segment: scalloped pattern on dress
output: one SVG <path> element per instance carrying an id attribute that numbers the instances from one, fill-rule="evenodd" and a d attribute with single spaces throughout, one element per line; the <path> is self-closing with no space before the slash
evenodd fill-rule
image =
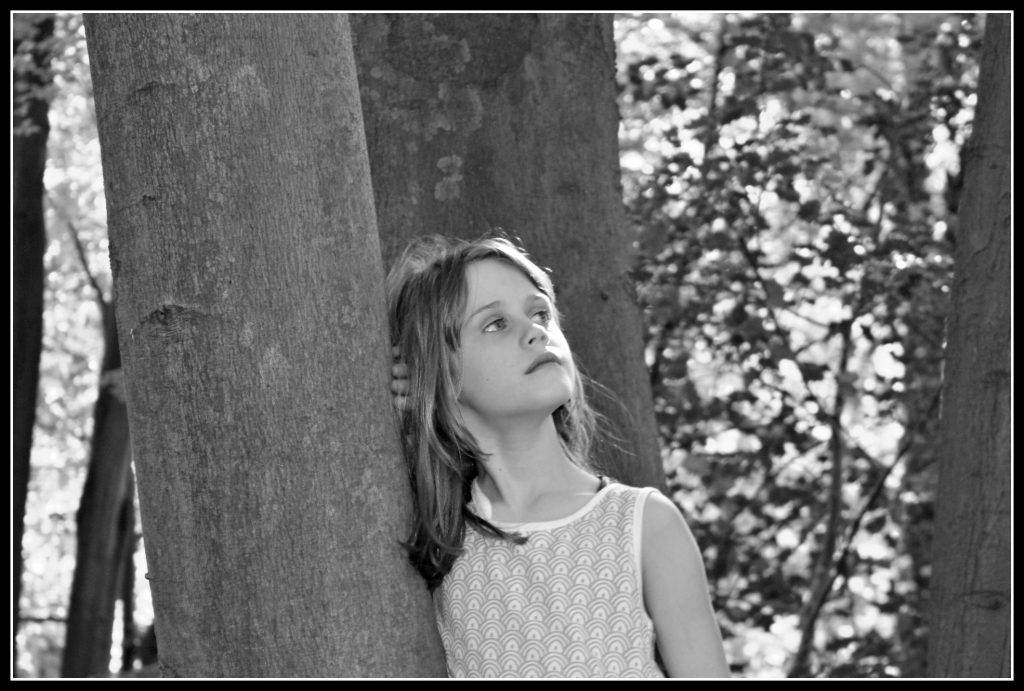
<path id="1" fill-rule="evenodd" d="M 435 610 L 451 677 L 663 677 L 654 660 L 654 630 L 643 604 L 640 565 L 640 521 L 643 505 L 652 488 L 639 489 L 610 483 L 567 520 L 527 524 L 518 531 L 529 535 L 524 546 L 486 536 L 471 528 L 467 529 L 464 550 L 434 595 Z"/>

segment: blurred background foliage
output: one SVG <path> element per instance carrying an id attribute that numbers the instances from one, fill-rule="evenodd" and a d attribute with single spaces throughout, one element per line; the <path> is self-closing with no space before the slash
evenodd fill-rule
<path id="1" fill-rule="evenodd" d="M 979 16 L 934 13 L 886 14 L 674 13 L 616 15 L 623 194 L 635 235 L 632 274 L 645 318 L 644 344 L 670 488 L 702 547 L 732 669 L 739 676 L 921 676 L 924 672 L 925 625 L 944 318 L 951 279 L 961 152 L 971 129 L 982 29 Z M 46 190 L 45 329 L 26 521 L 17 669 L 19 677 L 58 677 L 76 548 L 75 512 L 82 493 L 99 386 L 117 386 L 117 375 L 100 377 L 102 301 L 111 300 L 103 190 L 84 34 L 78 14 L 59 13 L 53 30 Z M 123 643 L 138 643 L 152 619 L 140 538 L 130 620 L 115 623 L 111 673 L 142 664 L 121 654 Z"/>
<path id="2" fill-rule="evenodd" d="M 975 17 L 932 14 L 694 14 L 621 16 L 618 23 L 624 189 L 637 234 L 634 276 L 646 319 L 646 350 L 670 483 L 702 546 L 734 669 L 743 675 L 918 676 L 924 673 L 923 607 L 927 591 L 944 318 L 950 285 L 961 150 L 971 127 L 981 32 Z"/>

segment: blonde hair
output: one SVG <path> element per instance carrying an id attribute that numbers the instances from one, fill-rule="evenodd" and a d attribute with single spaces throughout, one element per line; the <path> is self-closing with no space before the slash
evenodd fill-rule
<path id="1" fill-rule="evenodd" d="M 472 480 L 477 475 L 477 464 L 486 457 L 462 422 L 458 406 L 460 329 L 467 297 L 466 269 L 472 262 L 494 258 L 519 270 L 555 304 L 554 288 L 548 274 L 534 263 L 521 248 L 505 237 L 491 236 L 472 241 L 431 235 L 414 238 L 392 267 L 387 279 L 390 336 L 409 372 L 407 404 L 400 413 L 400 428 L 415 501 L 415 524 L 406 545 L 411 560 L 432 588 L 437 587 L 461 552 L 467 523 L 500 539 L 522 539 L 498 529 L 467 508 Z M 575 364 L 572 399 L 552 414 L 559 437 L 569 457 L 578 464 L 586 466 L 596 419 L 584 395 L 584 380 Z"/>

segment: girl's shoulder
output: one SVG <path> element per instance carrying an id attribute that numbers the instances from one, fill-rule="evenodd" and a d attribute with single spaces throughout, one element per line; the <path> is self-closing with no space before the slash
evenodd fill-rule
<path id="1" fill-rule="evenodd" d="M 637 487 L 610 480 L 608 486 L 612 494 L 621 498 L 626 501 L 635 500 L 638 511 L 642 510 L 646 525 L 653 525 L 658 527 L 677 526 L 681 523 L 685 524 L 685 519 L 681 510 L 674 501 L 657 488 L 649 486 Z"/>
<path id="2" fill-rule="evenodd" d="M 647 513 L 646 507 L 650 502 L 651 497 L 664 497 L 658 489 L 653 487 L 640 487 L 629 485 L 613 480 L 609 480 L 594 497 L 593 505 L 602 507 L 605 513 L 615 513 L 628 515 L 638 520 Z"/>
<path id="3" fill-rule="evenodd" d="M 637 500 L 645 500 L 652 495 L 661 495 L 661 493 L 657 488 L 648 486 L 640 487 L 625 484 L 613 479 L 608 478 L 602 490 L 607 489 L 610 496 L 618 497 Z"/>

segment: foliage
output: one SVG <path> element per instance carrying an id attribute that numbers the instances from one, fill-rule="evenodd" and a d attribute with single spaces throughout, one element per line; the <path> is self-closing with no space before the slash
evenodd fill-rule
<path id="1" fill-rule="evenodd" d="M 646 347 L 670 483 L 704 550 L 713 592 L 736 672 L 751 676 L 915 676 L 923 671 L 922 603 L 927 583 L 935 429 L 944 313 L 949 285 L 960 150 L 967 133 L 973 104 L 979 29 L 974 18 L 943 15 L 796 15 L 792 14 L 634 15 L 619 19 L 623 184 L 637 230 L 636 285 L 646 316 Z"/>
<path id="2" fill-rule="evenodd" d="M 60 39 L 41 29 L 52 23 L 54 15 L 50 13 L 18 13 L 11 16 L 11 32 L 13 41 L 12 64 L 12 120 L 14 124 L 12 135 L 30 135 L 38 132 L 38 125 L 34 124 L 28 115 L 31 102 L 36 101 L 47 103 L 52 99 L 54 92 L 48 58 L 59 45 Z"/>

